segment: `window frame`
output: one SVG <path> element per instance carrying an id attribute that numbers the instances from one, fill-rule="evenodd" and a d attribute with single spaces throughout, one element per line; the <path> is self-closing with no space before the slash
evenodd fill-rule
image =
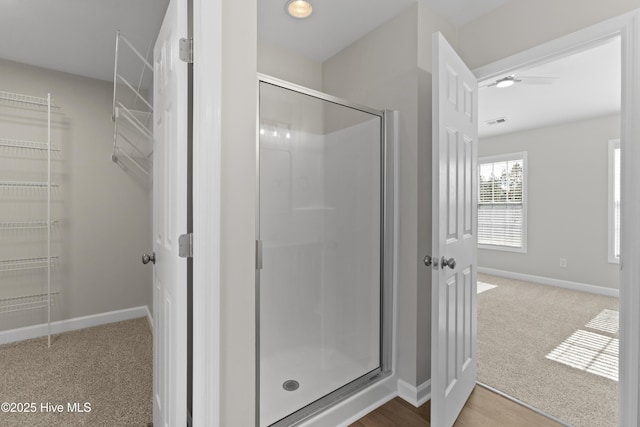
<path id="1" fill-rule="evenodd" d="M 526 254 L 528 245 L 528 208 L 528 151 L 508 153 L 496 155 L 484 156 L 478 158 L 478 170 L 477 183 L 478 199 L 477 208 L 480 209 L 480 168 L 482 164 L 518 160 L 522 159 L 523 176 L 522 189 L 522 247 L 516 247 L 493 244 L 483 244 L 478 242 L 477 248 L 482 249 L 520 253 Z M 479 235 L 479 222 L 478 220 L 477 229 Z"/>
<path id="2" fill-rule="evenodd" d="M 615 244 L 616 240 L 615 221 L 616 212 L 615 203 L 615 158 L 614 154 L 616 149 L 620 149 L 620 138 L 608 140 L 608 164 L 607 168 L 608 180 L 608 192 L 607 196 L 608 214 L 607 237 L 608 241 L 607 246 L 607 250 L 608 262 L 614 264 L 620 264 L 620 258 L 615 256 Z M 618 235 L 618 242 L 620 238 Z"/>

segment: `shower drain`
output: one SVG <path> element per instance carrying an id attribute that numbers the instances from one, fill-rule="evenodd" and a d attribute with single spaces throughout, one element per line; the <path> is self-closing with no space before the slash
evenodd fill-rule
<path id="1" fill-rule="evenodd" d="M 299 384 L 298 381 L 292 380 L 288 380 L 283 383 L 283 388 L 287 391 L 294 391 L 298 389 L 299 388 Z"/>

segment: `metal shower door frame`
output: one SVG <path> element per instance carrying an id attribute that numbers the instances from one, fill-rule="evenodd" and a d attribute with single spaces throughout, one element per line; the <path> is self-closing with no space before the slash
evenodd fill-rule
<path id="1" fill-rule="evenodd" d="M 393 336 L 394 228 L 394 174 L 394 149 L 396 142 L 396 132 L 397 112 L 388 110 L 378 110 L 263 74 L 257 74 L 256 156 L 256 240 L 255 281 L 256 381 L 255 385 L 256 395 L 256 427 L 260 427 L 260 273 L 262 267 L 262 249 L 260 235 L 260 84 L 265 83 L 335 104 L 380 117 L 380 153 L 381 157 L 380 192 L 380 281 L 380 366 L 359 378 L 344 385 L 338 389 L 280 420 L 268 427 L 285 427 L 294 426 L 306 421 L 338 403 L 386 378 L 392 374 Z"/>

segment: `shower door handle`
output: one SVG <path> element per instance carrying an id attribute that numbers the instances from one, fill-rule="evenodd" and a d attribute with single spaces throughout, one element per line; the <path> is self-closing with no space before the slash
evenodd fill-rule
<path id="1" fill-rule="evenodd" d="M 142 256 L 142 262 L 143 264 L 147 264 L 151 261 L 154 265 L 156 261 L 156 259 L 155 252 L 151 252 L 151 254 L 144 253 Z"/>

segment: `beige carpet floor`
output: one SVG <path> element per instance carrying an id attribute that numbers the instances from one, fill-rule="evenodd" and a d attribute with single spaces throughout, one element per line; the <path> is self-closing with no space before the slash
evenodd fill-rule
<path id="1" fill-rule="evenodd" d="M 498 286 L 478 294 L 478 380 L 548 413 L 574 426 L 583 427 L 617 426 L 618 385 L 617 378 L 618 342 L 617 319 L 618 299 L 520 281 L 479 274 L 478 281 Z"/>
<path id="2" fill-rule="evenodd" d="M 35 402 L 35 413 L 14 413 L 0 412 L 0 426 L 109 426 L 146 427 L 152 420 L 152 336 L 146 317 L 52 336 L 52 345 L 48 349 L 46 337 L 0 346 L 0 402 L 27 403 L 30 409 Z M 64 410 L 54 413 L 45 411 L 47 404 L 62 405 Z M 72 409 L 82 408 L 85 412 L 70 412 L 69 403 Z M 74 403 L 80 404 L 73 408 Z"/>

